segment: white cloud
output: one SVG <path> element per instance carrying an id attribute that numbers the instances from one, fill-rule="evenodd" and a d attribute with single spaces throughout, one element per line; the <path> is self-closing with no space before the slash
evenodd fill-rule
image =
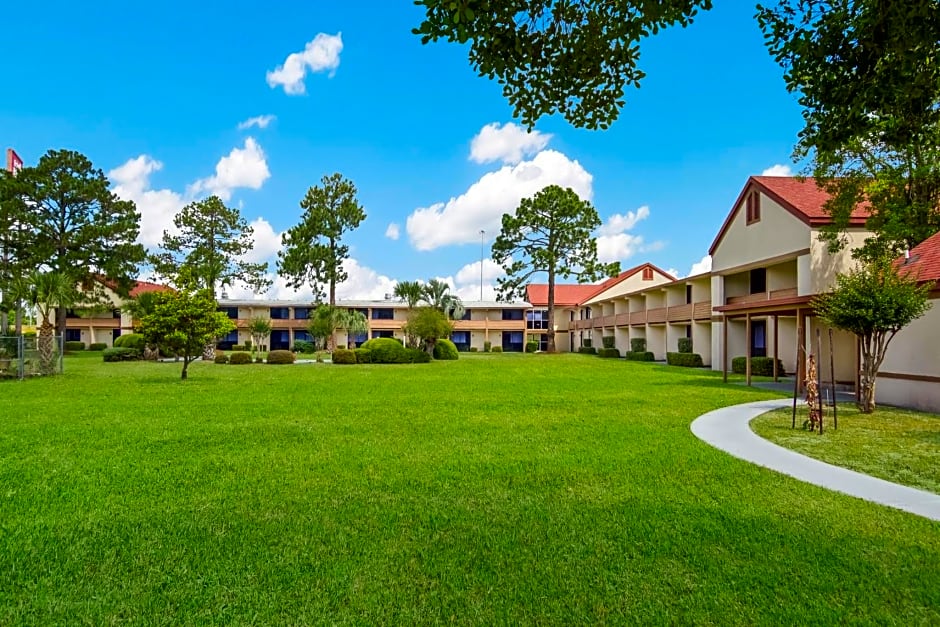
<path id="1" fill-rule="evenodd" d="M 546 147 L 552 135 L 534 131 L 530 132 L 514 123 L 508 123 L 502 126 L 494 122 L 483 127 L 479 133 L 472 139 L 470 159 L 478 163 L 485 163 L 500 161 L 505 164 L 517 164 L 525 157 L 537 153 Z"/>
<path id="2" fill-rule="evenodd" d="M 268 114 L 266 115 L 261 115 L 250 118 L 238 124 L 238 130 L 245 130 L 253 127 L 257 127 L 260 129 L 264 129 L 268 127 L 270 123 L 276 119 L 276 115 Z"/>
<path id="3" fill-rule="evenodd" d="M 282 242 L 282 233 L 277 233 L 269 222 L 264 217 L 259 217 L 254 220 L 249 225 L 253 230 L 253 248 L 245 257 L 245 261 L 252 262 L 260 262 L 274 257 L 281 248 Z"/>
<path id="4" fill-rule="evenodd" d="M 457 273 L 454 282 L 456 284 L 475 284 L 479 286 L 481 276 L 480 271 L 481 265 L 481 261 L 477 261 L 464 265 Z M 482 265 L 483 267 L 483 281 L 492 281 L 505 275 L 503 267 L 499 265 L 491 259 L 483 259 Z"/>
<path id="5" fill-rule="evenodd" d="M 502 214 L 514 212 L 522 198 L 530 197 L 545 187 L 553 184 L 571 188 L 582 198 L 590 200 L 592 196 L 592 176 L 576 161 L 557 151 L 544 150 L 530 160 L 486 174 L 463 194 L 444 203 L 437 203 L 429 207 L 416 209 L 407 219 L 406 228 L 411 244 L 419 250 L 431 250 L 445 245 L 479 242 L 479 232 L 482 228 L 489 234 L 499 233 Z"/>
<path id="6" fill-rule="evenodd" d="M 678 278 L 682 278 L 678 270 L 674 268 L 670 268 L 666 270 L 666 272 L 674 277 Z"/>
<path id="7" fill-rule="evenodd" d="M 650 211 L 649 206 L 642 206 L 635 211 L 629 211 L 625 214 L 612 214 L 598 230 L 597 247 L 599 261 L 606 263 L 625 260 L 640 252 L 651 252 L 662 249 L 665 243 L 658 241 L 647 244 L 641 235 L 636 235 L 626 232 L 632 229 L 641 221 L 649 217 Z"/>
<path id="8" fill-rule="evenodd" d="M 343 48 L 342 34 L 330 35 L 321 32 L 316 35 L 314 39 L 307 43 L 303 51 L 289 54 L 282 66 L 280 64 L 275 70 L 266 72 L 266 80 L 270 87 L 275 88 L 281 85 L 287 95 L 298 95 L 306 93 L 306 87 L 304 82 L 307 72 L 319 73 L 328 71 L 331 78 L 340 64 L 340 54 Z"/>
<path id="9" fill-rule="evenodd" d="M 710 272 L 712 267 L 712 259 L 710 255 L 705 255 L 700 261 L 693 264 L 689 272 L 688 276 L 693 276 L 708 272 Z"/>
<path id="10" fill-rule="evenodd" d="M 230 200 L 233 189 L 240 188 L 260 189 L 264 182 L 271 176 L 264 153 L 260 146 L 252 137 L 247 137 L 243 148 L 233 148 L 229 155 L 221 158 L 216 166 L 214 176 L 197 180 L 188 189 L 189 196 L 195 196 L 201 193 L 207 193 L 219 196 L 224 201 Z"/>
<path id="11" fill-rule="evenodd" d="M 112 191 L 120 198 L 133 201 L 141 215 L 139 242 L 148 247 L 156 246 L 161 240 L 164 230 L 173 230 L 173 219 L 186 203 L 180 194 L 168 189 L 150 190 L 150 175 L 162 169 L 163 164 L 147 155 L 141 155 L 108 172 L 108 177 L 114 185 Z"/>
<path id="12" fill-rule="evenodd" d="M 400 226 L 396 223 L 390 223 L 387 228 L 384 236 L 392 240 L 398 240 L 400 236 Z"/>
<path id="13" fill-rule="evenodd" d="M 630 211 L 625 214 L 615 214 L 609 217 L 604 225 L 600 228 L 598 232 L 600 236 L 618 234 L 630 230 L 639 222 L 649 217 L 650 211 L 648 206 L 642 206 L 634 212 Z"/>
<path id="14" fill-rule="evenodd" d="M 769 176 L 790 177 L 795 175 L 789 165 L 781 164 L 776 164 L 766 169 L 760 174 L 763 176 Z"/>

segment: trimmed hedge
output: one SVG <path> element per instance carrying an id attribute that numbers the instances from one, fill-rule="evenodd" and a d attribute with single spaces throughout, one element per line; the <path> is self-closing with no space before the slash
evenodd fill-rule
<path id="1" fill-rule="evenodd" d="M 406 357 L 410 360 L 406 363 L 429 363 L 431 360 L 431 356 L 426 351 L 410 348 L 406 348 Z"/>
<path id="2" fill-rule="evenodd" d="M 362 348 L 368 349 L 371 353 L 371 363 L 411 363 L 412 361 L 401 342 L 395 338 L 374 338 L 363 343 Z"/>
<path id="3" fill-rule="evenodd" d="M 615 348 L 615 336 L 603 336 L 602 339 L 603 349 L 610 349 Z"/>
<path id="4" fill-rule="evenodd" d="M 214 363 L 219 364 L 229 364 L 229 358 L 226 354 L 221 352 L 217 352 L 214 359 Z"/>
<path id="5" fill-rule="evenodd" d="M 450 339 L 439 339 L 435 344 L 433 351 L 433 358 L 439 360 L 457 360 L 459 357 L 458 351 L 455 344 Z"/>
<path id="6" fill-rule="evenodd" d="M 294 343 L 294 351 L 304 354 L 311 354 L 316 351 L 316 347 L 314 343 L 310 341 L 304 340 L 296 340 Z"/>
<path id="7" fill-rule="evenodd" d="M 233 352 L 246 352 L 250 351 L 250 347 L 243 345 L 233 345 L 230 350 Z"/>
<path id="8" fill-rule="evenodd" d="M 606 347 L 597 351 L 598 356 L 602 358 L 620 358 L 620 353 L 619 349 L 615 348 L 606 348 Z"/>
<path id="9" fill-rule="evenodd" d="M 140 359 L 141 353 L 136 349 L 125 347 L 116 347 L 102 350 L 103 362 L 113 362 L 132 361 Z"/>
<path id="10" fill-rule="evenodd" d="M 274 350 L 269 353 L 267 357 L 267 364 L 293 364 L 295 360 L 294 353 L 288 350 Z"/>
<path id="11" fill-rule="evenodd" d="M 127 348 L 143 351 L 146 345 L 145 339 L 143 335 L 135 333 L 125 334 L 120 336 L 114 340 L 114 347 Z"/>
<path id="12" fill-rule="evenodd" d="M 582 346 L 588 348 L 592 347 L 592 339 L 588 338 L 582 340 Z"/>
<path id="13" fill-rule="evenodd" d="M 85 350 L 85 346 L 84 342 L 78 341 L 65 341 L 64 344 L 64 349 L 67 351 L 81 351 Z"/>
<path id="14" fill-rule="evenodd" d="M 624 354 L 625 359 L 632 361 L 641 361 L 650 362 L 655 361 L 654 355 L 652 352 L 644 351 L 631 351 Z M 645 345 L 645 339 L 644 342 Z"/>
<path id="15" fill-rule="evenodd" d="M 360 347 L 353 350 L 357 365 L 358 364 L 371 363 L 371 350 Z"/>
<path id="16" fill-rule="evenodd" d="M 484 341 L 483 353 L 484 352 L 491 352 L 492 347 L 492 343 L 489 341 Z"/>
<path id="17" fill-rule="evenodd" d="M 332 354 L 332 363 L 337 364 L 356 364 L 357 362 L 356 354 L 354 351 L 342 348 L 336 348 Z"/>
<path id="18" fill-rule="evenodd" d="M 589 346 L 583 346 L 578 349 L 578 353 L 585 354 L 590 354 L 592 355 L 597 354 L 597 350 L 593 347 Z"/>
<path id="19" fill-rule="evenodd" d="M 502 347 L 500 346 L 496 346 L 492 347 L 490 352 L 495 353 L 502 353 L 503 351 Z"/>
<path id="20" fill-rule="evenodd" d="M 630 340 L 631 350 L 630 352 L 635 353 L 643 353 L 647 352 L 647 346 L 645 338 L 634 338 Z"/>
<path id="21" fill-rule="evenodd" d="M 469 349 L 469 352 L 479 352 L 477 347 L 473 346 L 472 345 Z"/>
<path id="22" fill-rule="evenodd" d="M 109 346 L 105 343 L 91 343 L 88 348 L 89 351 L 101 351 L 105 350 Z"/>
<path id="23" fill-rule="evenodd" d="M 769 357 L 751 357 L 751 374 L 755 376 L 773 376 L 773 358 Z M 732 359 L 732 372 L 736 374 L 746 374 L 746 357 L 736 357 Z M 782 362 L 778 358 L 778 375 L 784 375 L 785 373 Z"/>
<path id="24" fill-rule="evenodd" d="M 689 354 L 693 352 L 693 344 L 691 338 L 686 337 L 684 338 L 678 338 L 678 352 L 681 353 Z"/>
<path id="25" fill-rule="evenodd" d="M 232 353 L 229 359 L 229 363 L 235 365 L 243 365 L 252 363 L 252 358 L 249 352 L 242 351 Z"/>
<path id="26" fill-rule="evenodd" d="M 535 341 L 527 341 L 525 345 L 525 353 L 534 353 L 538 351 L 539 342 Z"/>
<path id="27" fill-rule="evenodd" d="M 704 367 L 703 361 L 700 354 L 681 352 L 667 352 L 667 364 L 669 365 L 687 367 L 695 367 L 700 368 Z"/>

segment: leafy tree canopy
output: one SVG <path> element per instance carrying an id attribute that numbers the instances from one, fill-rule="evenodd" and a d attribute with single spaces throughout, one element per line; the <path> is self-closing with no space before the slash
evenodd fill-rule
<path id="1" fill-rule="evenodd" d="M 349 257 L 349 247 L 341 242 L 345 233 L 356 228 L 367 216 L 356 198 L 357 192 L 355 185 L 349 180 L 337 173 L 322 178 L 321 185 L 310 187 L 300 205 L 304 211 L 299 224 L 289 229 L 282 237 L 284 249 L 278 253 L 278 269 L 280 274 L 286 278 L 289 286 L 298 289 L 309 286 L 318 300 L 324 294 L 322 286 L 326 284 L 330 307 L 336 305 L 336 285 L 346 280 L 348 275 L 343 268 L 343 262 Z"/>
<path id="2" fill-rule="evenodd" d="M 394 296 L 402 301 L 407 302 L 409 309 L 415 308 L 419 302 L 423 299 L 425 294 L 424 287 L 419 281 L 400 281 L 395 285 L 394 292 Z"/>
<path id="3" fill-rule="evenodd" d="M 517 118 L 531 128 L 541 116 L 561 113 L 573 126 L 605 130 L 616 120 L 623 105 L 625 86 L 638 87 L 645 74 L 639 67 L 640 41 L 671 25 L 689 25 L 698 11 L 711 9 L 712 0 L 501 0 L 415 0 L 426 11 L 425 19 L 414 31 L 424 43 L 441 39 L 462 44 L 469 43 L 469 61 L 480 76 L 497 79 Z"/>
<path id="4" fill-rule="evenodd" d="M 447 316 L 438 308 L 431 306 L 414 308 L 409 312 L 407 321 L 402 329 L 406 337 L 419 339 L 423 343 L 425 351 L 432 355 L 437 340 L 444 338 L 449 338 L 453 330 L 453 326 Z"/>
<path id="5" fill-rule="evenodd" d="M 342 329 L 349 334 L 365 333 L 368 329 L 368 322 L 365 316 L 359 311 L 321 304 L 315 311 L 308 324 L 308 332 L 323 346 L 330 349 L 335 332 Z"/>

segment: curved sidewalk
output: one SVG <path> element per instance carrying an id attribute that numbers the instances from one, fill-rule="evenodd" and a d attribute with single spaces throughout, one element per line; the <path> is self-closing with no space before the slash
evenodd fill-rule
<path id="1" fill-rule="evenodd" d="M 748 403 L 719 409 L 700 416 L 690 426 L 692 433 L 701 440 L 736 457 L 793 477 L 802 481 L 935 520 L 940 522 L 940 495 L 900 485 L 813 459 L 774 444 L 756 435 L 749 427 L 750 421 L 759 415 L 772 410 L 792 406 L 792 399 L 777 399 Z"/>

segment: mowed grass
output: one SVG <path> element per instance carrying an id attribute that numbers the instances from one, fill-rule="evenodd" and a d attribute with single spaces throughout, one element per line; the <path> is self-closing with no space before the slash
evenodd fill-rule
<path id="1" fill-rule="evenodd" d="M 940 415 L 910 411 L 886 406 L 877 407 L 874 414 L 862 414 L 853 404 L 838 404 L 838 429 L 833 429 L 831 409 L 826 407 L 823 435 L 800 428 L 808 415 L 806 407 L 797 408 L 797 429 L 792 429 L 792 410 L 774 411 L 759 417 L 750 424 L 757 434 L 778 444 L 817 459 L 891 481 L 940 494 Z"/>
<path id="2" fill-rule="evenodd" d="M 693 438 L 688 426 L 697 415 L 721 406 L 769 397 L 767 392 L 724 384 L 710 373 L 576 355 L 470 355 L 453 362 L 398 366 L 266 365 L 230 366 L 196 363 L 187 382 L 180 382 L 178 364 L 102 364 L 95 355 L 69 358 L 63 377 L 0 384 L 0 624 L 597 624 L 826 624 L 852 622 L 912 625 L 940 623 L 940 524 L 807 485 L 730 457 Z"/>

